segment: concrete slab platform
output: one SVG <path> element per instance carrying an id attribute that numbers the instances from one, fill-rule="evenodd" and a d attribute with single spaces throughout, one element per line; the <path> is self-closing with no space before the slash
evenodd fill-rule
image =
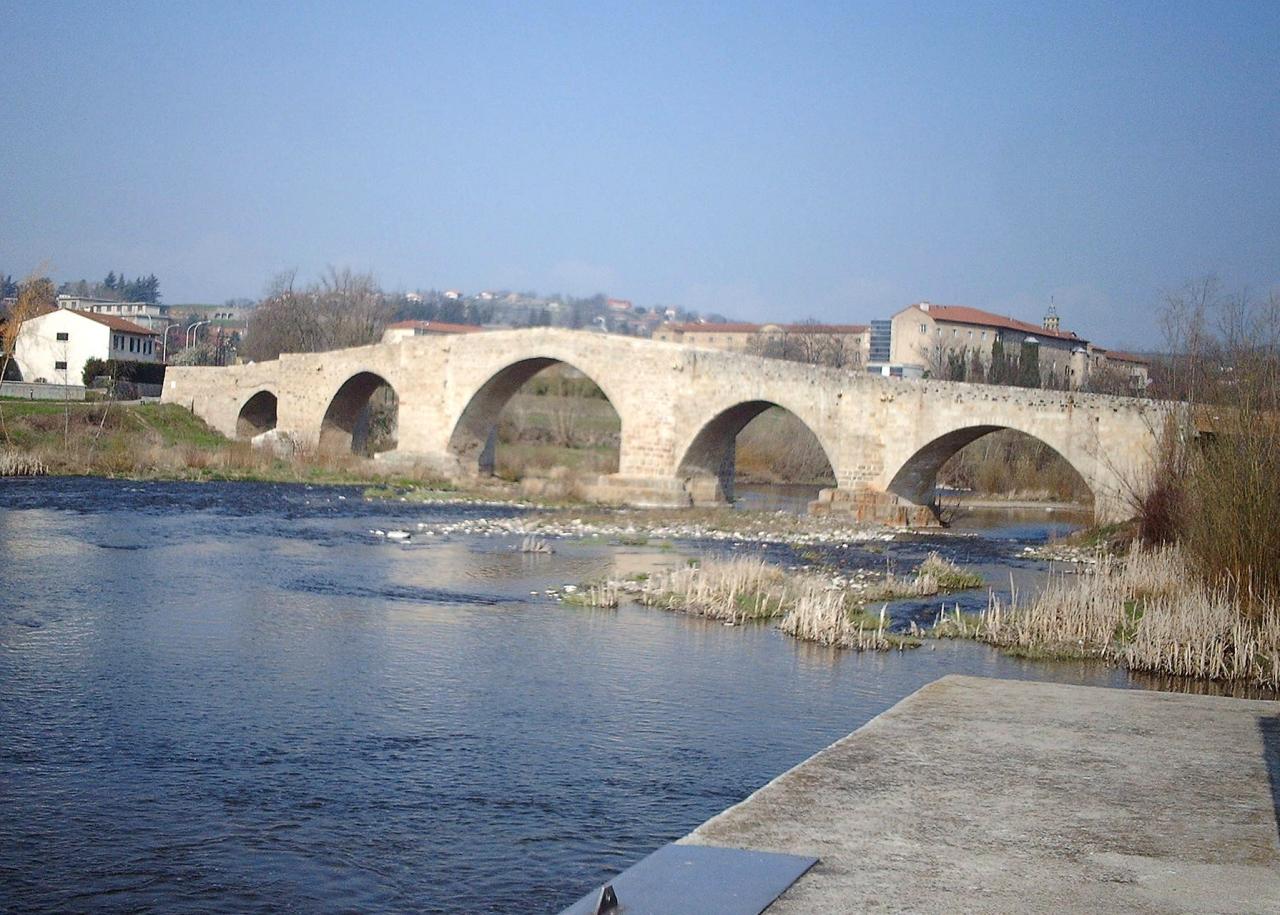
<path id="1" fill-rule="evenodd" d="M 681 842 L 818 856 L 821 861 L 767 909 L 767 915 L 861 912 L 1161 912 L 1280 913 L 1280 703 L 948 675 L 920 691 L 703 825 Z"/>

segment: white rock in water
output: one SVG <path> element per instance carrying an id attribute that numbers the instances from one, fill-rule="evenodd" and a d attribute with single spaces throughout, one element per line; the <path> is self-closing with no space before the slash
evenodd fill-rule
<path id="1" fill-rule="evenodd" d="M 411 535 L 409 531 L 399 530 L 388 531 L 386 535 L 387 539 L 396 540 L 406 540 L 410 539 Z"/>

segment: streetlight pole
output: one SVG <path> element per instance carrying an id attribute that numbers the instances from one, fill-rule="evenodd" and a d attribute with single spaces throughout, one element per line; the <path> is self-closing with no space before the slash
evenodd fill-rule
<path id="1" fill-rule="evenodd" d="M 205 320 L 196 322 L 187 328 L 186 334 L 184 337 L 185 349 L 195 345 L 196 337 L 195 333 L 200 326 L 211 324 L 210 320 Z"/>

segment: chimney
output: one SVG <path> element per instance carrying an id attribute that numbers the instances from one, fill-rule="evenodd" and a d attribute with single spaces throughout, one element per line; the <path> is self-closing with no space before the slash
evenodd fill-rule
<path id="1" fill-rule="evenodd" d="M 918 307 L 923 311 L 928 312 L 930 307 L 930 303 L 926 301 L 921 301 L 923 302 L 918 303 Z"/>

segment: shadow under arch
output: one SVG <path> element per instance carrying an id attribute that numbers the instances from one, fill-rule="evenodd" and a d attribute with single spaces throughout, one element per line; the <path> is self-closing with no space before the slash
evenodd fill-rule
<path id="1" fill-rule="evenodd" d="M 836 477 L 829 453 L 813 429 L 796 414 L 780 404 L 765 399 L 740 402 L 718 413 L 700 429 L 688 446 L 678 466 L 677 474 L 685 483 L 695 504 L 715 504 L 734 501 L 737 451 L 736 445 L 739 434 L 757 417 L 771 409 L 780 410 L 805 429 L 817 444 L 833 482 Z"/>
<path id="2" fill-rule="evenodd" d="M 493 475 L 496 465 L 497 439 L 499 419 L 505 406 L 520 389 L 536 375 L 552 366 L 562 366 L 579 374 L 597 387 L 621 421 L 621 416 L 609 391 L 592 376 L 572 363 L 556 357 L 540 356 L 518 360 L 497 371 L 472 395 L 456 424 L 450 438 L 449 449 L 464 471 L 475 471 L 483 475 Z"/>
<path id="3" fill-rule="evenodd" d="M 896 472 L 888 485 L 888 491 L 916 505 L 936 507 L 937 474 L 949 460 L 969 445 L 986 436 L 1004 431 L 1015 432 L 1021 437 L 1042 445 L 1072 470 L 1079 479 L 1081 488 L 1092 496 L 1096 496 L 1087 480 L 1077 467 L 1059 451 L 1043 439 L 1012 426 L 984 424 L 959 428 L 937 437 L 915 452 Z"/>
<path id="4" fill-rule="evenodd" d="M 386 379 L 374 372 L 362 371 L 350 377 L 340 386 L 330 402 L 322 420 L 319 441 L 320 450 L 329 453 L 349 451 L 363 453 L 369 449 L 373 438 L 371 401 L 376 393 L 385 388 L 389 393 L 388 400 L 392 412 L 398 406 L 398 400 L 394 389 Z"/>
<path id="5" fill-rule="evenodd" d="M 277 422 L 278 399 L 272 391 L 260 390 L 251 396 L 244 404 L 238 414 L 236 426 L 236 437 L 240 439 L 248 439 L 276 428 Z"/>

